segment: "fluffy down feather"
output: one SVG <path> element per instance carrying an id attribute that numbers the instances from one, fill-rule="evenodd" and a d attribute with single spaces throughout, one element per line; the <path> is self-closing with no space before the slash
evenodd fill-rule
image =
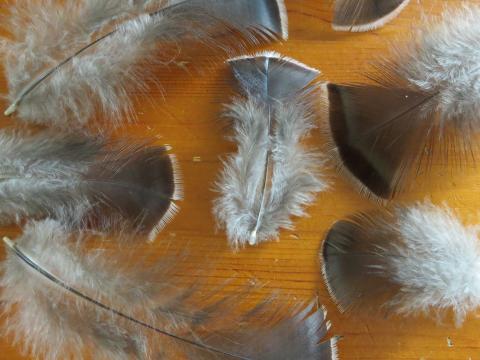
<path id="1" fill-rule="evenodd" d="M 457 325 L 461 325 L 467 314 L 480 306 L 480 245 L 477 226 L 464 226 L 453 211 L 446 207 L 440 207 L 427 203 L 420 203 L 410 207 L 398 208 L 392 213 L 362 214 L 336 224 L 329 233 L 323 251 L 325 279 L 330 291 L 342 310 L 346 310 L 353 307 L 375 310 L 382 307 L 403 315 L 436 312 L 439 316 L 450 310 L 454 311 Z"/>
<path id="2" fill-rule="evenodd" d="M 282 0 L 262 0 L 254 2 L 247 0 L 222 0 L 148 1 L 102 0 L 98 2 L 90 0 L 60 2 L 53 0 L 29 1 L 12 8 L 5 25 L 10 37 L 3 39 L 5 71 L 9 86 L 8 100 L 11 104 L 5 114 L 10 115 L 17 111 L 19 119 L 24 121 L 65 127 L 84 126 L 100 108 L 105 116 L 115 124 L 120 124 L 123 115 L 133 115 L 130 94 L 134 92 L 145 92 L 150 75 L 146 64 L 159 64 L 165 66 L 176 61 L 179 52 L 195 43 L 203 44 L 213 49 L 227 50 L 274 37 L 287 37 L 286 14 Z M 228 35 L 233 33 L 243 35 L 243 41 Z"/>
<path id="3" fill-rule="evenodd" d="M 378 82 L 372 85 L 328 85 L 328 98 L 330 131 L 334 148 L 333 154 L 342 170 L 353 177 L 355 183 L 370 195 L 390 200 L 404 188 L 408 180 L 419 167 L 428 169 L 434 158 L 441 156 L 443 161 L 459 161 L 461 165 L 470 160 L 476 144 L 475 137 L 479 133 L 480 88 L 478 64 L 480 53 L 474 45 L 480 38 L 480 28 L 477 23 L 480 7 L 471 5 L 454 10 L 446 9 L 441 19 L 426 20 L 423 26 L 415 30 L 409 43 L 395 47 L 392 58 L 378 63 L 377 72 L 368 76 Z"/>
<path id="4" fill-rule="evenodd" d="M 22 221 L 27 217 L 35 217 L 56 216 L 67 208 L 74 212 L 78 211 L 80 203 L 85 212 L 84 224 L 107 230 L 108 222 L 121 220 L 135 228 L 150 234 L 151 241 L 176 212 L 175 200 L 180 200 L 182 196 L 182 188 L 174 156 L 167 154 L 167 148 L 152 146 L 145 142 L 120 140 L 110 141 L 105 138 L 66 134 L 48 131 L 42 131 L 35 134 L 23 131 L 1 131 L 0 136 L 0 223 L 5 224 Z"/>
<path id="5" fill-rule="evenodd" d="M 480 71 L 477 65 L 480 58 L 480 50 L 473 45 L 480 40 L 480 27 L 477 20 L 480 15 L 480 6 L 463 4 L 461 7 L 446 9 L 440 19 L 432 19 L 417 30 L 410 43 L 396 49 L 397 57 L 389 67 L 408 82 L 411 87 L 429 95 L 433 98 L 420 109 L 424 118 L 433 113 L 438 114 L 438 120 L 442 128 L 450 122 L 465 135 L 470 135 L 472 130 L 478 131 L 480 124 L 480 83 L 479 79 Z"/>
<path id="6" fill-rule="evenodd" d="M 86 250 L 79 245 L 94 240 L 86 234 L 75 236 L 67 235 L 64 226 L 56 220 L 29 223 L 23 235 L 14 243 L 6 239 L 9 249 L 6 260 L 2 263 L 1 300 L 7 315 L 6 329 L 29 355 L 50 360 L 70 358 L 82 359 L 92 355 L 97 359 L 172 359 L 176 358 L 199 359 L 334 359 L 336 352 L 335 338 L 320 343 L 329 328 L 323 309 L 315 309 L 314 303 L 307 305 L 283 306 L 272 299 L 260 303 L 255 306 L 247 306 L 242 295 L 223 297 L 215 292 L 202 290 L 196 283 L 186 285 L 184 276 L 181 281 L 174 275 L 182 259 L 177 255 L 166 255 L 154 267 L 131 262 L 123 257 L 121 249 L 115 249 L 115 255 L 108 250 Z"/>
<path id="7" fill-rule="evenodd" d="M 319 154 L 306 148 L 300 143 L 314 126 L 314 87 L 306 88 L 318 73 L 291 60 L 269 53 L 251 57 L 241 58 L 231 61 L 235 73 L 245 93 L 245 98 L 237 98 L 228 106 L 226 115 L 233 120 L 234 135 L 233 139 L 238 145 L 238 152 L 227 159 L 224 164 L 224 169 L 217 184 L 218 191 L 221 195 L 214 203 L 214 212 L 220 226 L 226 229 L 228 238 L 232 246 L 236 248 L 277 238 L 280 228 L 292 229 L 293 224 L 290 216 L 306 216 L 304 208 L 315 200 L 315 194 L 326 189 L 328 185 L 318 172 L 324 162 Z"/>

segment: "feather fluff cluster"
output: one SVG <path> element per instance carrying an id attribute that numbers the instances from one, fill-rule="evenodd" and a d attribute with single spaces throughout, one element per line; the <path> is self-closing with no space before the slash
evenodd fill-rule
<path id="1" fill-rule="evenodd" d="M 114 252 L 95 249 L 96 241 L 106 240 L 103 234 L 93 232 L 112 212 L 122 218 L 117 241 L 125 238 L 123 230 L 133 231 L 131 238 L 148 228 L 151 241 L 176 211 L 174 200 L 180 200 L 181 190 L 174 157 L 167 154 L 168 148 L 151 146 L 147 143 L 110 141 L 102 137 L 44 131 L 29 133 L 0 131 L 0 223 L 35 218 L 25 224 L 23 234 L 14 242 L 6 238 L 7 257 L 0 265 L 0 301 L 5 312 L 5 331 L 31 356 L 52 360 L 68 358 L 123 359 L 156 359 L 160 358 L 274 360 L 282 358 L 311 360 L 336 358 L 336 339 L 324 339 L 330 326 L 325 311 L 314 303 L 283 305 L 272 296 L 253 305 L 243 296 L 251 290 L 245 288 L 240 295 L 223 295 L 216 292 L 196 291 L 200 285 L 193 281 L 186 285 L 174 275 L 182 259 L 177 255 L 164 257 L 154 266 L 131 262 L 133 254 L 121 247 Z M 132 113 L 129 93 L 146 89 L 145 63 L 167 65 L 174 62 L 176 56 L 168 56 L 167 48 L 181 50 L 183 45 L 197 43 L 222 51 L 277 37 L 287 38 L 286 11 L 282 0 L 172 0 L 84 0 L 78 1 L 28 0 L 12 8 L 6 28 L 11 33 L 2 42 L 11 105 L 4 115 L 18 114 L 23 121 L 71 128 L 84 125 L 97 113 L 97 107 L 117 125 L 123 115 Z M 312 98 L 303 104 L 300 95 L 270 107 L 275 113 L 274 147 L 267 132 L 265 156 L 274 161 L 273 188 L 269 195 L 265 220 L 284 227 L 290 227 L 289 215 L 304 215 L 303 208 L 324 185 L 316 176 L 314 162 L 320 158 L 298 144 L 312 128 Z M 231 112 L 240 116 L 265 117 L 266 106 L 251 100 L 231 106 Z M 231 42 L 224 37 L 230 34 L 242 35 L 243 40 Z M 270 236 L 278 229 L 267 226 L 261 233 Z M 108 224 L 112 232 L 115 218 Z"/>
<path id="2" fill-rule="evenodd" d="M 394 247 L 397 255 L 390 258 L 389 267 L 384 270 L 386 275 L 391 276 L 392 280 L 401 286 L 400 291 L 392 301 L 400 313 L 407 313 L 428 312 L 433 309 L 440 312 L 449 309 L 453 309 L 458 325 L 462 323 L 467 313 L 476 309 L 480 306 L 480 244 L 478 236 L 478 226 L 464 226 L 453 211 L 445 207 L 438 207 L 427 203 L 418 205 L 398 212 L 396 230 L 403 241 Z"/>
<path id="3" fill-rule="evenodd" d="M 63 134 L 54 134 L 48 131 L 35 135 L 25 132 L 0 131 L 0 224 L 7 225 L 31 217 L 54 215 L 58 209 L 70 208 L 77 210 L 78 204 L 87 200 L 86 194 L 79 190 L 84 175 L 97 160 L 105 145 L 105 141 L 100 138 Z"/>
<path id="4" fill-rule="evenodd" d="M 46 359 L 55 359 L 70 358 L 82 359 L 86 349 L 90 349 L 92 355 L 101 359 L 113 359 L 146 358 L 147 351 L 145 335 L 79 297 L 72 296 L 47 279 L 38 275 L 11 251 L 2 265 L 3 275 L 1 281 L 2 290 L 1 297 L 4 308 L 9 315 L 5 327 L 7 332 L 13 335 L 16 343 L 22 344 L 24 352 L 33 356 Z M 153 290 L 142 270 L 129 271 L 128 277 L 108 256 L 99 251 L 81 255 L 78 245 L 67 243 L 66 230 L 62 224 L 52 219 L 41 222 L 29 224 L 17 244 L 35 260 L 36 264 L 77 289 L 106 303 L 113 303 L 131 311 L 150 303 Z"/>
<path id="5" fill-rule="evenodd" d="M 238 151 L 224 162 L 224 169 L 216 186 L 221 195 L 214 203 L 214 213 L 221 227 L 226 229 L 231 245 L 236 248 L 242 247 L 247 243 L 253 244 L 277 238 L 280 228 L 292 229 L 293 224 L 290 216 L 306 216 L 305 207 L 314 202 L 316 193 L 327 189 L 327 182 L 322 178 L 319 170 L 324 162 L 319 153 L 306 149 L 302 142 L 312 129 L 315 115 L 313 97 L 306 92 L 299 94 L 292 90 L 293 95 L 282 99 L 275 99 L 270 103 L 254 93 L 247 93 L 246 98 L 237 98 L 227 108 L 226 116 L 232 119 L 234 132 L 233 139 L 238 145 Z M 281 62 L 270 66 L 282 68 L 282 62 L 289 64 L 290 60 L 267 54 L 266 58 L 271 57 L 271 63 Z M 275 78 L 276 69 L 265 73 L 266 80 L 276 84 L 280 78 Z M 248 86 L 263 88 L 259 69 L 258 83 L 252 82 Z M 293 85 L 286 81 L 277 86 L 284 88 Z M 296 75 L 293 70 L 291 76 L 293 81 Z M 285 70 L 288 74 L 288 64 Z"/>
<path id="6" fill-rule="evenodd" d="M 12 37 L 3 39 L 4 64 L 10 91 L 8 97 L 11 105 L 7 111 L 7 115 L 17 111 L 19 118 L 25 121 L 66 127 L 85 125 L 95 114 L 97 108 L 101 109 L 103 115 L 115 124 L 121 123 L 122 119 L 133 116 L 131 97 L 132 92 L 145 92 L 149 76 L 147 64 L 167 65 L 176 61 L 176 55 L 172 56 L 172 46 L 175 54 L 185 46 L 194 43 L 200 43 L 215 49 L 227 50 L 235 47 L 235 43 L 227 33 L 244 34 L 244 41 L 236 44 L 249 43 L 287 35 L 283 1 L 279 0 L 261 0 L 257 5 L 261 7 L 268 5 L 272 11 L 257 18 L 248 0 L 236 0 L 225 4 L 221 1 L 190 0 L 179 2 L 158 1 L 153 7 L 152 1 L 100 0 L 66 1 L 64 6 L 53 0 L 28 1 L 23 5 L 13 8 L 6 26 Z"/>
<path id="7" fill-rule="evenodd" d="M 72 51 L 82 49 L 95 39 L 95 35 L 111 22 L 125 18 L 136 10 L 140 2 L 121 0 L 83 0 L 79 2 L 67 1 L 63 4 L 55 0 L 47 0 L 35 1 L 30 0 L 17 3 L 11 7 L 9 16 L 3 25 L 12 37 L 3 39 L 3 53 L 5 70 L 10 91 L 8 98 L 10 102 L 14 103 L 31 81 L 44 75 L 45 71 L 60 64 L 66 54 L 72 55 Z M 131 60 L 132 53 L 116 46 L 111 46 L 102 47 L 96 57 L 95 53 L 90 53 L 83 59 L 76 59 L 64 69 L 55 72 L 50 80 L 43 83 L 27 97 L 27 106 L 18 106 L 19 117 L 24 120 L 34 122 L 61 124 L 71 115 L 83 125 L 93 114 L 92 97 L 98 99 L 106 110 L 116 112 L 123 100 L 131 103 L 124 91 L 112 97 L 116 82 L 122 79 L 116 79 L 111 75 L 116 73 Z M 121 49 L 120 58 L 104 57 L 110 50 L 117 57 Z M 110 82 L 102 82 L 110 78 Z M 131 43 L 132 48 L 137 43 Z M 128 81 L 135 80 L 130 77 Z"/>
<path id="8" fill-rule="evenodd" d="M 131 225 L 135 230 L 148 232 L 152 241 L 156 236 L 176 213 L 175 201 L 182 199 L 183 188 L 174 156 L 166 153 L 168 149 L 129 139 L 112 141 L 107 138 L 68 134 L 48 131 L 33 133 L 25 131 L 9 131 L 5 130 L 0 132 L 0 223 L 5 225 L 22 221 L 29 217 L 37 218 L 61 216 L 68 209 L 73 215 L 81 209 L 84 216 L 84 222 L 103 230 L 108 230 L 110 222 L 122 221 Z"/>
<path id="9" fill-rule="evenodd" d="M 61 222 L 54 220 L 45 220 L 40 222 L 32 222 L 27 225 L 22 236 L 14 243 L 6 239 L 9 249 L 6 260 L 2 263 L 1 292 L 0 298 L 8 314 L 5 328 L 23 347 L 26 354 L 47 359 L 82 358 L 109 359 L 189 358 L 200 359 L 277 359 L 281 358 L 315 360 L 321 358 L 336 358 L 336 339 L 321 342 L 329 327 L 324 310 L 315 308 L 314 304 L 304 305 L 282 306 L 273 299 L 267 299 L 245 310 L 242 295 L 231 295 L 219 298 L 217 293 L 196 291 L 199 284 L 181 285 L 173 274 L 180 264 L 178 255 L 168 255 L 154 267 L 130 263 L 118 249 L 113 256 L 106 250 L 86 250 L 81 244 L 95 240 L 87 234 L 67 235 L 67 230 Z"/>
<path id="10" fill-rule="evenodd" d="M 227 235 L 235 247 L 241 246 L 250 240 L 259 209 L 258 192 L 259 182 L 265 170 L 265 159 L 261 155 L 272 149 L 272 159 L 274 163 L 270 193 L 260 231 L 256 237 L 262 241 L 277 238 L 279 228 L 291 229 L 293 225 L 291 216 L 306 216 L 304 207 L 314 202 L 316 193 L 325 190 L 327 184 L 317 177 L 317 171 L 322 162 L 320 155 L 302 148 L 301 141 L 313 127 L 312 114 L 307 114 L 301 103 L 279 105 L 276 109 L 278 125 L 278 131 L 272 140 L 265 136 L 267 124 L 267 110 L 264 105 L 253 99 L 236 99 L 228 108 L 227 116 L 233 120 L 235 134 L 234 139 L 238 146 L 238 153 L 226 160 L 224 170 L 218 184 L 222 197 L 215 202 L 215 213 L 220 223 L 226 225 Z"/>
<path id="11" fill-rule="evenodd" d="M 438 114 L 441 127 L 450 122 L 460 130 L 477 130 L 479 126 L 480 100 L 480 70 L 478 66 L 480 58 L 480 50 L 476 45 L 480 40 L 480 27 L 477 22 L 480 15 L 480 7 L 476 5 L 468 5 L 464 4 L 458 8 L 452 9 L 446 9 L 440 19 L 425 19 L 425 23 L 414 32 L 410 42 L 395 49 L 396 59 L 386 65 L 388 69 L 401 78 L 405 79 L 412 88 L 428 94 L 433 99 L 424 104 L 421 111 L 425 118 L 433 112 Z"/>
<path id="12" fill-rule="evenodd" d="M 478 237 L 478 226 L 464 226 L 454 212 L 445 206 L 441 207 L 428 202 L 406 207 L 398 207 L 391 213 L 358 214 L 349 220 L 336 223 L 328 235 L 323 250 L 324 267 L 323 272 L 330 292 L 342 311 L 353 308 L 369 309 L 375 312 L 382 308 L 404 315 L 427 314 L 434 312 L 439 316 L 453 310 L 457 325 L 461 325 L 467 314 L 480 306 L 480 243 Z"/>
<path id="13" fill-rule="evenodd" d="M 329 133 L 332 145 L 332 157 L 339 167 L 366 194 L 384 199 L 391 199 L 404 189 L 409 179 L 415 176 L 415 170 L 419 168 L 429 169 L 434 159 L 442 157 L 447 162 L 471 163 L 475 156 L 477 145 L 476 137 L 479 131 L 480 87 L 478 63 L 480 52 L 475 45 L 480 39 L 480 28 L 477 23 L 480 7 L 475 5 L 465 5 L 457 9 L 446 9 L 440 19 L 425 20 L 423 26 L 415 29 L 406 44 L 394 47 L 391 58 L 378 61 L 374 72 L 369 74 L 369 78 L 377 82 L 372 84 L 328 84 L 328 98 L 325 102 L 329 113 Z"/>

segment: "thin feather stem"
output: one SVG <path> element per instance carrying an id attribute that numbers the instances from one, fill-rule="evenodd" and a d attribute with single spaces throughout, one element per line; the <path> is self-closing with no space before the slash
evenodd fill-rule
<path id="1" fill-rule="evenodd" d="M 18 108 L 27 96 L 38 88 L 42 84 L 66 65 L 70 63 L 81 54 L 103 42 L 105 40 L 118 33 L 122 25 L 121 25 L 96 39 L 88 44 L 82 47 L 73 54 L 67 57 L 56 65 L 48 69 L 44 72 L 37 76 L 25 86 L 19 93 L 4 113 L 5 116 L 10 116 L 17 112 Z M 182 6 L 191 1 L 192 0 L 184 0 L 161 8 L 147 14 L 152 19 L 156 18 L 161 19 L 165 12 L 174 10 Z M 141 19 L 143 15 L 141 15 L 136 18 L 128 20 L 123 24 L 126 24 L 137 21 L 135 19 Z M 282 36 L 286 38 L 287 36 L 286 29 L 282 28 Z M 282 27 L 285 27 L 286 20 L 282 18 Z M 280 7 L 281 17 L 283 16 L 281 9 L 281 2 L 276 5 Z"/>
<path id="2" fill-rule="evenodd" d="M 269 144 L 265 151 L 265 164 L 262 182 L 262 189 L 260 206 L 255 225 L 250 237 L 249 244 L 254 246 L 257 242 L 257 235 L 262 223 L 266 207 L 267 198 L 267 194 L 269 186 L 268 182 L 272 175 L 273 170 L 272 157 L 272 152 L 270 142 L 270 140 L 273 134 L 272 117 L 272 110 L 270 105 L 268 102 L 268 115 L 266 132 L 267 140 Z M 269 78 L 267 75 L 265 83 L 265 93 L 268 97 L 269 91 Z M 268 57 L 266 60 L 266 72 L 268 73 L 270 63 L 270 59 Z"/>
<path id="3" fill-rule="evenodd" d="M 4 115 L 8 117 L 12 115 L 17 111 L 18 103 L 19 102 L 14 102 L 5 110 Z"/>
<path id="4" fill-rule="evenodd" d="M 112 36 L 118 32 L 118 29 L 115 29 L 102 36 L 90 43 L 86 45 L 77 51 L 72 55 L 63 60 L 53 67 L 37 77 L 22 90 L 17 98 L 12 103 L 4 113 L 7 117 L 12 115 L 16 112 L 18 107 L 25 97 L 33 91 L 42 83 L 50 77 L 63 66 L 71 62 L 75 58 L 83 53 L 89 49 L 97 45 L 104 40 Z M 155 16 L 160 15 L 167 9 L 171 10 L 177 7 L 183 3 L 181 2 L 162 9 L 148 14 L 152 18 Z"/>
<path id="5" fill-rule="evenodd" d="M 60 279 L 46 270 L 38 264 L 27 254 L 18 247 L 12 240 L 4 236 L 3 241 L 11 251 L 28 266 L 35 271 L 56 285 L 62 288 L 72 294 L 79 297 L 88 302 L 103 309 L 104 310 L 122 318 L 160 334 L 176 340 L 208 351 L 238 359 L 246 360 L 250 360 L 250 358 L 245 357 L 226 352 L 192 340 L 186 339 L 158 328 L 147 323 L 134 318 L 122 312 L 112 308 L 92 298 L 78 290 L 70 286 Z"/>
<path id="6" fill-rule="evenodd" d="M 7 109 L 3 114 L 8 117 L 12 115 L 16 112 L 18 107 L 25 97 L 33 91 L 62 67 L 84 52 L 93 47 L 105 39 L 116 33 L 119 30 L 113 30 L 80 49 L 76 53 L 62 61 L 55 66 L 45 72 L 37 77 L 22 90 L 18 96 L 13 102 Z"/>

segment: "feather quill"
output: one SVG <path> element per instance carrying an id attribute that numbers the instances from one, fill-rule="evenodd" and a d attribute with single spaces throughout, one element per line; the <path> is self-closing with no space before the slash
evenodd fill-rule
<path id="1" fill-rule="evenodd" d="M 472 45 L 480 39 L 480 28 L 477 22 L 480 11 L 479 6 L 465 6 L 455 10 L 446 10 L 440 23 L 426 24 L 411 37 L 410 43 L 395 49 L 393 58 L 379 63 L 377 74 L 369 76 L 376 82 L 371 85 L 348 85 L 328 84 L 328 99 L 330 132 L 334 149 L 333 153 L 341 169 L 345 170 L 365 192 L 376 197 L 390 199 L 403 189 L 407 179 L 415 168 L 429 167 L 433 158 L 439 155 L 466 163 L 472 157 L 473 137 L 478 134 L 480 101 L 477 63 L 480 59 L 480 52 Z"/>
<path id="2" fill-rule="evenodd" d="M 287 307 L 269 300 L 240 311 L 245 303 L 235 296 L 219 297 L 209 291 L 203 293 L 194 286 L 178 284 L 174 273 L 179 260 L 178 256 L 164 259 L 157 266 L 149 267 L 144 264 L 126 266 L 119 253 L 113 256 L 104 250 L 86 250 L 78 245 L 92 239 L 87 235 L 66 235 L 64 225 L 54 220 L 28 223 L 22 236 L 15 242 L 5 239 L 8 248 L 7 259 L 2 263 L 1 298 L 7 318 L 5 327 L 27 354 L 49 360 L 71 358 L 82 359 L 92 355 L 97 359 L 157 359 L 161 358 L 214 359 L 312 359 L 336 359 L 336 338 L 324 340 L 329 326 L 323 309 L 315 309 L 314 304 Z"/>
<path id="3" fill-rule="evenodd" d="M 313 127 L 315 86 L 310 84 L 319 75 L 317 71 L 288 58 L 283 58 L 274 53 L 266 53 L 255 56 L 237 58 L 229 61 L 245 97 L 238 97 L 227 108 L 227 116 L 233 119 L 234 139 L 238 145 L 238 152 L 227 159 L 224 165 L 224 169 L 216 185 L 220 196 L 214 203 L 214 213 L 221 228 L 225 228 L 231 245 L 236 248 L 245 246 L 248 242 L 251 246 L 278 237 L 279 228 L 293 228 L 291 216 L 306 216 L 304 207 L 314 201 L 316 193 L 327 189 L 327 182 L 318 174 L 323 162 L 320 154 L 306 149 L 301 143 Z"/>
<path id="4" fill-rule="evenodd" d="M 79 2 L 70 0 L 62 4 L 54 0 L 28 1 L 13 7 L 5 25 L 11 36 L 3 39 L 4 64 L 9 87 L 7 116 L 16 112 L 22 121 L 61 126 L 85 125 L 93 116 L 97 107 L 115 124 L 119 124 L 123 114 L 132 115 L 132 107 L 129 95 L 132 91 L 143 91 L 147 88 L 148 72 L 145 63 L 166 65 L 176 60 L 171 54 L 173 45 L 175 54 L 194 43 L 201 43 L 212 49 L 225 50 L 241 47 L 245 44 L 254 44 L 274 38 L 288 38 L 287 16 L 283 0 L 194 0 L 172 1 L 83 0 Z M 232 38 L 229 34 L 242 34 L 242 40 Z"/>
<path id="5" fill-rule="evenodd" d="M 327 235 L 323 250 L 323 274 L 330 293 L 342 311 L 359 309 L 363 312 L 373 312 L 383 309 L 389 312 L 405 315 L 436 312 L 439 316 L 449 311 L 454 311 L 457 325 L 461 325 L 467 313 L 477 309 L 480 304 L 480 280 L 477 269 L 480 265 L 480 243 L 478 237 L 478 226 L 464 226 L 454 212 L 445 206 L 435 206 L 427 202 L 407 207 L 398 207 L 391 211 L 361 214 L 335 224 Z"/>
<path id="6" fill-rule="evenodd" d="M 408 4 L 410 0 L 336 0 L 335 4 L 333 24 L 333 29 L 337 31 L 342 31 L 361 32 L 374 30 L 383 26 L 397 17 L 400 13 Z"/>
<path id="7" fill-rule="evenodd" d="M 106 138 L 66 134 L 48 131 L 42 131 L 35 134 L 22 131 L 4 131 L 0 133 L 0 223 L 4 225 L 23 220 L 28 217 L 56 216 L 58 211 L 69 209 L 73 212 L 78 211 L 78 204 L 84 204 L 85 218 L 83 223 L 106 230 L 107 220 L 117 221 L 122 220 L 131 225 L 134 229 L 148 233 L 150 240 L 155 239 L 156 235 L 178 211 L 174 201 L 182 199 L 182 186 L 174 155 L 167 154 L 167 147 L 150 146 L 147 142 L 120 140 L 110 141 Z"/>

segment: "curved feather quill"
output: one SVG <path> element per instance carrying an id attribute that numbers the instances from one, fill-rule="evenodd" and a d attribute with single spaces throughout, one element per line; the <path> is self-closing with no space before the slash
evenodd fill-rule
<path id="1" fill-rule="evenodd" d="M 37 133 L 2 131 L 0 135 L 0 223 L 5 224 L 21 221 L 28 217 L 56 216 L 58 211 L 69 209 L 73 212 L 78 211 L 78 204 L 86 204 L 84 222 L 91 226 L 104 228 L 103 223 L 121 220 L 129 224 L 137 230 L 147 233 L 152 241 L 177 211 L 175 201 L 182 198 L 182 187 L 175 159 L 172 155 L 167 154 L 167 148 L 163 147 L 149 146 L 147 142 L 129 141 L 124 140 L 112 141 L 103 138 L 44 131 Z"/>
<path id="2" fill-rule="evenodd" d="M 359 214 L 335 224 L 327 235 L 323 248 L 323 274 L 330 293 L 342 311 L 354 309 L 364 312 L 379 312 L 379 309 L 405 315 L 436 311 L 439 315 L 453 310 L 458 326 L 462 323 L 467 313 L 477 309 L 480 304 L 480 281 L 478 269 L 480 265 L 480 249 L 477 226 L 464 226 L 454 212 L 446 207 L 435 206 L 427 202 L 407 207 L 398 207 L 391 211 Z"/>
<path id="3" fill-rule="evenodd" d="M 238 153 L 228 159 L 217 186 L 220 196 L 215 202 L 214 212 L 221 227 L 226 228 L 229 241 L 236 249 L 248 243 L 252 245 L 278 237 L 279 228 L 292 228 L 291 216 L 305 216 L 304 207 L 314 201 L 315 193 L 325 190 L 327 186 L 326 181 L 322 179 L 319 170 L 323 163 L 320 154 L 307 150 L 300 143 L 313 127 L 315 86 L 310 85 L 319 72 L 297 62 L 274 53 L 266 53 L 255 56 L 237 58 L 229 61 L 244 93 L 245 97 L 235 99 L 232 105 L 228 106 L 228 116 L 234 120 L 234 138 L 238 145 Z"/>
<path id="4" fill-rule="evenodd" d="M 471 45 L 480 39 L 480 28 L 477 23 L 480 6 L 465 6 L 456 10 L 446 10 L 440 23 L 426 24 L 412 36 L 410 43 L 396 49 L 394 58 L 378 63 L 376 74 L 369 76 L 376 82 L 370 85 L 344 85 L 332 84 L 328 85 L 329 125 L 334 150 L 333 154 L 341 168 L 351 175 L 362 190 L 375 197 L 390 199 L 403 189 L 408 178 L 414 171 L 422 167 L 429 167 L 433 158 L 440 155 L 464 163 L 471 160 L 475 137 L 478 133 L 480 101 L 477 64 L 480 59 L 480 52 Z"/>
<path id="5" fill-rule="evenodd" d="M 8 80 L 10 105 L 4 114 L 8 116 L 16 112 L 22 121 L 62 126 L 85 125 L 95 113 L 96 108 L 100 107 L 106 117 L 118 124 L 123 114 L 132 115 L 131 101 L 128 94 L 134 91 L 143 91 L 147 86 L 148 73 L 145 63 L 167 64 L 175 61 L 175 56 L 171 55 L 173 45 L 175 54 L 194 43 L 201 43 L 213 49 L 224 50 L 241 47 L 245 44 L 288 36 L 287 17 L 283 0 L 219 0 L 147 1 L 102 0 L 98 3 L 91 0 L 67 1 L 63 4 L 50 0 L 30 1 L 13 9 L 6 24 L 11 37 L 3 39 L 6 76 Z M 232 34 L 242 34 L 242 41 L 232 39 Z"/>
<path id="6" fill-rule="evenodd" d="M 335 4 L 333 24 L 333 29 L 339 31 L 344 31 L 361 32 L 374 30 L 383 26 L 395 18 L 408 4 L 410 0 L 336 0 Z"/>
<path id="7" fill-rule="evenodd" d="M 179 265 L 177 257 L 164 259 L 155 267 L 140 265 L 127 266 L 117 250 L 115 257 L 105 251 L 84 250 L 79 244 L 91 239 L 86 235 L 68 236 L 62 224 L 52 219 L 29 224 L 20 238 L 15 243 L 5 239 L 8 248 L 7 259 L 2 263 L 1 298 L 7 316 L 6 329 L 23 347 L 25 352 L 44 359 L 85 358 L 92 354 L 97 359 L 157 359 L 161 358 L 216 359 L 334 359 L 336 352 L 335 338 L 323 341 L 329 326 L 322 309 L 315 309 L 314 304 L 287 307 L 273 301 L 263 301 L 255 306 L 241 309 L 245 304 L 239 296 L 223 297 L 209 291 L 201 291 L 195 286 L 182 285 L 174 275 L 175 268 Z"/>

